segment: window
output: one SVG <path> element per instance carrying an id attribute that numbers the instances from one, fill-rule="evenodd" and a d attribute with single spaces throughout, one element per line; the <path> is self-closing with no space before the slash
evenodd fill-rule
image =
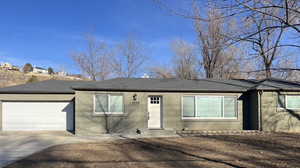
<path id="1" fill-rule="evenodd" d="M 197 117 L 206 118 L 211 118 L 215 117 L 219 118 L 222 117 L 222 97 L 210 96 L 197 96 L 196 100 L 197 102 L 197 115 L 196 115 Z"/>
<path id="2" fill-rule="evenodd" d="M 122 95 L 112 94 L 98 94 L 94 96 L 94 112 L 97 113 L 118 114 L 123 113 L 123 97 Z"/>
<path id="3" fill-rule="evenodd" d="M 182 108 L 183 118 L 188 119 L 233 119 L 237 118 L 236 107 L 236 97 L 230 96 L 183 96 L 182 99 Z"/>
<path id="4" fill-rule="evenodd" d="M 108 112 L 108 95 L 102 94 L 101 95 L 99 94 L 100 95 L 95 95 L 95 112 L 104 113 Z"/>
<path id="5" fill-rule="evenodd" d="M 282 108 L 291 109 L 300 109 L 300 95 L 279 95 L 278 98 L 278 107 Z"/>
<path id="6" fill-rule="evenodd" d="M 236 116 L 236 109 L 235 111 L 236 105 L 236 98 L 234 97 L 224 97 L 224 117 L 227 118 L 225 117 L 231 118 L 235 118 Z"/>
<path id="7" fill-rule="evenodd" d="M 183 117 L 195 117 L 195 100 L 194 96 L 184 96 L 183 99 Z"/>
<path id="8" fill-rule="evenodd" d="M 160 97 L 158 96 L 151 96 L 150 99 L 150 104 L 160 104 Z"/>
<path id="9" fill-rule="evenodd" d="M 300 107 L 300 96 L 295 96 L 287 95 L 286 98 L 286 108 L 289 109 L 299 109 Z"/>

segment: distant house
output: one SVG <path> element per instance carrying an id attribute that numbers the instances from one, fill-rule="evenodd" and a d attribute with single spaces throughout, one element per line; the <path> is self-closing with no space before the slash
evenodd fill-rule
<path id="1" fill-rule="evenodd" d="M 7 69 L 7 70 L 11 68 L 12 68 L 12 64 L 8 63 L 1 63 L 1 66 L 0 64 L 1 69 Z"/>
<path id="2" fill-rule="evenodd" d="M 48 74 L 48 70 L 44 68 L 38 67 L 34 67 L 33 69 L 33 73 L 39 73 L 44 74 Z"/>
<path id="3" fill-rule="evenodd" d="M 4 70 L 17 71 L 21 70 L 18 68 L 20 67 L 18 67 L 6 62 L 7 63 L 2 63 L 0 64 L 0 68 Z"/>
<path id="4" fill-rule="evenodd" d="M 57 75 L 62 76 L 67 76 L 67 72 L 63 71 L 59 71 L 58 73 L 57 71 Z"/>
<path id="5" fill-rule="evenodd" d="M 9 69 L 7 70 L 14 71 L 20 71 L 20 68 L 16 66 L 13 66 Z"/>
<path id="6" fill-rule="evenodd" d="M 67 76 L 72 77 L 75 79 L 79 80 L 83 79 L 83 76 L 80 74 L 71 74 Z"/>

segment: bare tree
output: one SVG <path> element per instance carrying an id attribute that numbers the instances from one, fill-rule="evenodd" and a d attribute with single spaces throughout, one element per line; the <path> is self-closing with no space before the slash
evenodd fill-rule
<path id="1" fill-rule="evenodd" d="M 117 55 L 116 53 L 114 57 L 112 57 L 112 67 L 116 77 L 124 77 L 129 78 L 133 77 L 137 75 L 141 72 L 143 64 L 144 64 L 146 60 L 145 49 L 142 44 L 132 37 L 129 37 L 128 39 L 118 45 L 117 50 Z"/>
<path id="2" fill-rule="evenodd" d="M 221 10 L 230 14 L 226 16 L 233 16 L 240 19 L 242 21 L 239 28 L 240 32 L 232 36 L 234 43 L 238 43 L 242 41 L 250 42 L 252 45 L 252 51 L 254 51 L 254 55 L 259 61 L 259 65 L 256 70 L 258 79 L 262 75 L 267 78 L 271 77 L 273 72 L 277 71 L 282 74 L 290 74 L 289 71 L 293 71 L 297 68 L 290 69 L 281 64 L 275 65 L 277 63 L 281 62 L 287 57 L 287 53 L 281 52 L 287 47 L 300 47 L 296 42 L 292 42 L 290 37 L 288 41 L 283 39 L 293 32 L 300 33 L 298 21 L 299 19 L 299 0 L 233 0 L 231 4 L 219 5 Z"/>
<path id="3" fill-rule="evenodd" d="M 294 47 L 299 48 L 298 41 L 300 30 L 300 0 L 231 0 L 217 1 L 209 0 L 205 2 L 199 1 L 196 4 L 196 0 L 191 0 L 192 4 L 197 6 L 198 9 L 201 9 L 201 13 L 212 5 L 218 12 L 218 16 L 212 17 L 209 15 L 199 15 L 200 12 L 192 13 L 188 10 L 178 9 L 171 5 L 171 1 L 167 2 L 169 0 L 153 0 L 161 7 L 173 14 L 184 18 L 191 19 L 198 23 L 224 22 L 228 26 L 230 23 L 229 19 L 234 18 L 239 21 L 239 25 L 231 35 L 227 31 L 219 33 L 224 37 L 230 39 L 230 43 L 227 45 L 233 45 L 240 44 L 247 41 L 253 44 L 252 49 L 257 57 L 263 62 L 257 70 L 249 70 L 249 72 L 261 74 L 261 71 L 264 71 L 265 76 L 269 78 L 272 74 L 271 71 L 299 71 L 300 69 L 294 68 L 291 69 L 287 68 L 279 68 L 281 67 L 271 68 L 275 58 L 276 59 L 282 59 L 279 55 L 278 51 L 282 51 L 285 47 Z M 205 69 L 214 69 L 215 65 L 214 57 L 206 57 L 209 59 L 204 59 L 202 63 L 208 68 Z M 214 53 L 219 51 L 209 46 L 206 48 L 214 49 Z M 259 36 L 264 37 L 264 39 L 257 41 Z M 205 60 L 210 60 L 211 64 L 207 64 Z M 248 25 L 252 25 L 252 29 L 249 29 Z M 288 37 L 289 41 L 282 40 Z M 187 5 L 187 9 L 192 7 Z M 240 31 L 241 30 L 251 30 L 249 31 Z M 207 77 L 211 76 L 208 72 Z M 204 52 L 208 53 L 209 49 Z M 220 71 L 220 67 L 216 69 Z M 203 31 L 203 28 L 198 29 Z M 250 24 L 243 24 L 245 22 Z M 248 22 L 252 19 L 251 23 Z M 204 45 L 203 40 L 201 40 Z"/>
<path id="4" fill-rule="evenodd" d="M 276 29 L 269 29 L 262 31 L 265 27 L 271 27 L 279 24 L 273 20 L 269 15 L 259 13 L 255 15 L 251 15 L 245 20 L 242 33 L 240 36 L 235 36 L 234 39 L 249 42 L 252 44 L 252 50 L 255 52 L 253 53 L 260 61 L 263 68 L 259 67 L 259 69 L 264 69 L 265 73 L 264 77 L 269 78 L 273 75 L 271 69 L 275 60 L 279 58 L 280 54 L 279 50 L 284 31 L 284 28 Z M 270 11 L 269 9 L 265 9 L 267 13 L 276 13 L 279 11 Z M 248 34 L 253 34 L 253 32 L 257 32 L 257 34 L 249 36 Z"/>
<path id="5" fill-rule="evenodd" d="M 253 45 L 252 49 L 258 57 L 261 62 L 262 67 L 260 67 L 257 69 L 264 71 L 264 76 L 268 78 L 272 76 L 272 72 L 276 73 L 278 77 L 284 78 L 288 78 L 291 74 L 295 74 L 295 67 L 287 67 L 282 64 L 286 58 L 287 54 L 283 52 L 285 47 L 300 47 L 297 43 L 293 42 L 284 40 L 285 33 L 288 32 L 289 34 L 293 31 L 299 34 L 300 33 L 299 24 L 300 9 L 300 5 L 298 0 L 262 0 L 258 1 L 254 0 L 235 0 L 234 8 L 230 8 L 238 15 L 242 15 L 242 19 L 246 22 L 251 22 L 241 28 L 247 30 L 250 26 L 250 31 L 243 33 L 239 38 L 239 40 L 247 41 L 252 43 Z M 257 73 L 261 75 L 261 72 Z"/>
<path id="6" fill-rule="evenodd" d="M 176 40 L 171 43 L 171 47 L 173 51 L 174 55 L 173 60 L 173 70 L 176 77 L 182 79 L 197 79 L 198 77 L 198 73 L 196 52 L 196 48 L 194 45 L 182 40 Z"/>
<path id="7" fill-rule="evenodd" d="M 221 15 L 217 9 L 212 8 L 208 10 L 208 16 L 209 20 L 208 22 L 204 22 L 200 20 L 195 20 L 195 24 L 196 32 L 198 36 L 199 43 L 199 47 L 201 51 L 202 59 L 199 64 L 203 66 L 205 73 L 206 78 L 220 78 L 224 77 L 223 73 L 225 72 L 224 65 L 228 64 L 229 62 L 235 59 L 231 56 L 225 54 L 225 50 L 228 46 L 229 39 L 224 36 L 225 32 L 225 24 L 224 20 L 220 19 Z M 198 6 L 194 6 L 195 11 L 196 15 L 200 16 L 200 12 Z"/>
<path id="8" fill-rule="evenodd" d="M 260 33 L 258 32 L 268 31 L 271 29 L 291 29 L 300 34 L 300 25 L 299 21 L 300 13 L 300 4 L 299 0 L 234 0 L 233 3 L 221 7 L 229 12 L 230 10 L 230 15 L 233 16 L 252 17 L 256 15 L 265 15 L 273 22 L 277 24 L 266 25 L 261 29 L 249 35 L 251 36 Z M 277 12 L 271 12 L 275 10 Z"/>
<path id="9" fill-rule="evenodd" d="M 175 78 L 175 76 L 172 70 L 173 69 L 167 68 L 169 66 L 165 65 L 157 65 L 149 68 L 150 77 L 153 78 L 160 78 L 164 79 L 169 78 Z"/>
<path id="10" fill-rule="evenodd" d="M 271 29 L 280 29 L 282 28 L 287 29 L 289 28 L 299 33 L 300 33 L 300 25 L 299 21 L 300 13 L 300 4 L 299 0 L 229 0 L 217 1 L 213 0 L 201 1 L 191 0 L 186 2 L 187 6 L 185 7 L 189 9 L 191 4 L 196 4 L 202 8 L 206 8 L 213 4 L 222 14 L 216 19 L 222 19 L 232 17 L 236 17 L 242 20 L 242 19 L 259 14 L 268 15 L 273 21 L 279 23 L 276 25 L 269 26 L 263 27 L 265 28 L 259 31 L 265 31 Z M 171 0 L 152 0 L 157 4 L 163 9 L 175 15 L 180 16 L 184 18 L 195 20 L 205 21 L 206 22 L 210 21 L 210 18 L 206 16 L 194 15 L 190 10 L 172 7 L 171 3 L 175 3 Z M 270 13 L 267 11 L 278 11 L 275 13 Z M 254 32 L 253 36 L 254 35 L 259 32 Z"/>
<path id="11" fill-rule="evenodd" d="M 245 43 L 241 44 L 243 45 L 235 46 L 231 46 L 227 48 L 224 51 L 220 60 L 221 64 L 218 66 L 221 66 L 217 69 L 219 78 L 224 79 L 236 79 L 249 78 L 253 77 L 253 74 L 247 72 L 255 70 L 256 67 L 255 64 L 247 54 L 246 50 L 244 49 L 247 47 Z"/>
<path id="12" fill-rule="evenodd" d="M 86 51 L 80 52 L 74 52 L 70 54 L 73 59 L 78 65 L 83 73 L 85 73 L 90 79 L 95 80 L 102 80 L 106 79 L 110 76 L 111 72 L 110 65 L 110 59 L 112 56 L 112 52 L 110 52 L 106 43 L 104 42 L 99 41 L 92 35 L 87 35 L 86 37 L 87 47 Z"/>
<path id="13" fill-rule="evenodd" d="M 293 81 L 299 80 L 300 79 L 300 75 L 299 71 L 291 70 L 297 68 L 297 54 L 292 51 L 284 50 L 285 56 L 280 59 L 276 60 L 275 61 L 273 67 L 275 69 L 279 69 L 275 71 L 273 69 L 272 72 L 272 76 L 276 77 L 277 78 L 285 79 Z"/>
<path id="14" fill-rule="evenodd" d="M 226 16 L 219 16 L 214 19 L 220 20 L 224 20 L 224 18 L 231 16 L 236 16 L 236 18 L 240 19 L 240 23 L 238 29 L 234 34 L 229 34 L 223 33 L 224 36 L 228 37 L 235 43 L 239 43 L 243 41 L 252 43 L 252 49 L 257 57 L 261 62 L 262 67 L 256 67 L 260 70 L 257 71 L 259 76 L 262 73 L 259 71 L 264 71 L 265 77 L 271 77 L 272 67 L 274 60 L 279 58 L 279 51 L 283 49 L 280 48 L 289 46 L 296 47 L 299 45 L 293 44 L 282 44 L 283 34 L 287 28 L 291 28 L 297 31 L 297 24 L 294 28 L 297 16 L 295 10 L 297 5 L 295 1 L 285 0 L 280 0 L 276 1 L 270 0 L 235 0 L 231 1 L 223 1 L 226 3 L 216 3 L 220 12 L 224 13 L 228 12 Z M 198 16 L 196 20 L 201 20 L 203 17 Z M 208 22 L 212 21 L 208 16 Z M 280 69 L 279 67 L 276 69 Z"/>
<path id="15" fill-rule="evenodd" d="M 191 43 L 188 42 L 181 39 L 176 39 L 171 42 L 171 47 L 173 54 L 173 56 L 169 62 L 168 65 L 157 65 L 150 67 L 150 76 L 156 78 L 169 78 L 190 79 L 197 79 L 198 77 L 198 59 L 196 53 L 196 46 Z"/>

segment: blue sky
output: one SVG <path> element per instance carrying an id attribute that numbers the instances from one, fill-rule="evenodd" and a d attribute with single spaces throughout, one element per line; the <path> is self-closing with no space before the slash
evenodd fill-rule
<path id="1" fill-rule="evenodd" d="M 170 46 L 170 42 L 178 37 L 188 41 L 195 42 L 195 37 L 192 22 L 177 16 L 174 16 L 163 10 L 151 0 L 1 0 L 0 5 L 0 62 L 7 61 L 17 65 L 23 65 L 28 62 L 36 66 L 53 67 L 57 70 L 63 68 L 72 73 L 78 73 L 79 71 L 69 55 L 71 51 L 83 49 L 84 45 L 83 35 L 88 32 L 92 31 L 99 39 L 104 40 L 110 43 L 117 43 L 125 39 L 130 34 L 134 34 L 137 39 L 143 42 L 148 49 L 148 53 L 150 60 L 158 63 L 167 63 L 171 55 Z"/>

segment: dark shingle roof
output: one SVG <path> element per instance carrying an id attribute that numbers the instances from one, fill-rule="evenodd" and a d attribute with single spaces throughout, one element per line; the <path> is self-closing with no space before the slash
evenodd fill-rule
<path id="1" fill-rule="evenodd" d="M 73 86 L 73 89 L 78 90 L 100 90 L 123 91 L 158 91 L 162 92 L 163 91 L 182 92 L 187 91 L 185 92 L 191 91 L 224 92 L 242 92 L 247 90 L 249 88 L 245 85 L 244 87 L 239 81 L 223 80 L 216 80 L 206 79 L 192 80 L 170 79 L 163 79 L 141 78 L 118 78 L 114 79 L 91 83 L 85 85 L 81 85 Z"/>
<path id="2" fill-rule="evenodd" d="M 272 78 L 261 80 L 248 80 L 242 79 L 228 80 L 206 79 L 192 80 L 170 79 L 132 78 L 117 78 L 115 79 L 106 80 L 102 81 L 72 81 L 54 80 L 50 80 L 3 88 L 0 88 L 0 93 L 66 93 L 70 94 L 74 93 L 74 90 L 87 90 L 110 91 L 140 91 L 173 92 L 244 92 L 250 90 L 283 90 L 300 91 L 300 85 L 299 83 L 276 79 Z"/>
<path id="3" fill-rule="evenodd" d="M 277 90 L 296 91 L 300 91 L 300 84 L 296 82 L 279 79 L 273 78 L 267 78 L 269 79 L 264 79 L 260 81 L 254 86 L 249 89 L 250 90 Z"/>
<path id="4" fill-rule="evenodd" d="M 72 88 L 72 86 L 78 84 L 83 84 L 87 82 L 85 81 L 74 81 L 56 80 L 47 80 L 45 81 L 37 82 L 14 86 L 2 88 L 0 88 L 0 93 L 74 93 L 74 91 Z"/>
<path id="5" fill-rule="evenodd" d="M 43 70 L 47 70 L 47 69 L 40 67 L 34 67 L 34 68 Z"/>

